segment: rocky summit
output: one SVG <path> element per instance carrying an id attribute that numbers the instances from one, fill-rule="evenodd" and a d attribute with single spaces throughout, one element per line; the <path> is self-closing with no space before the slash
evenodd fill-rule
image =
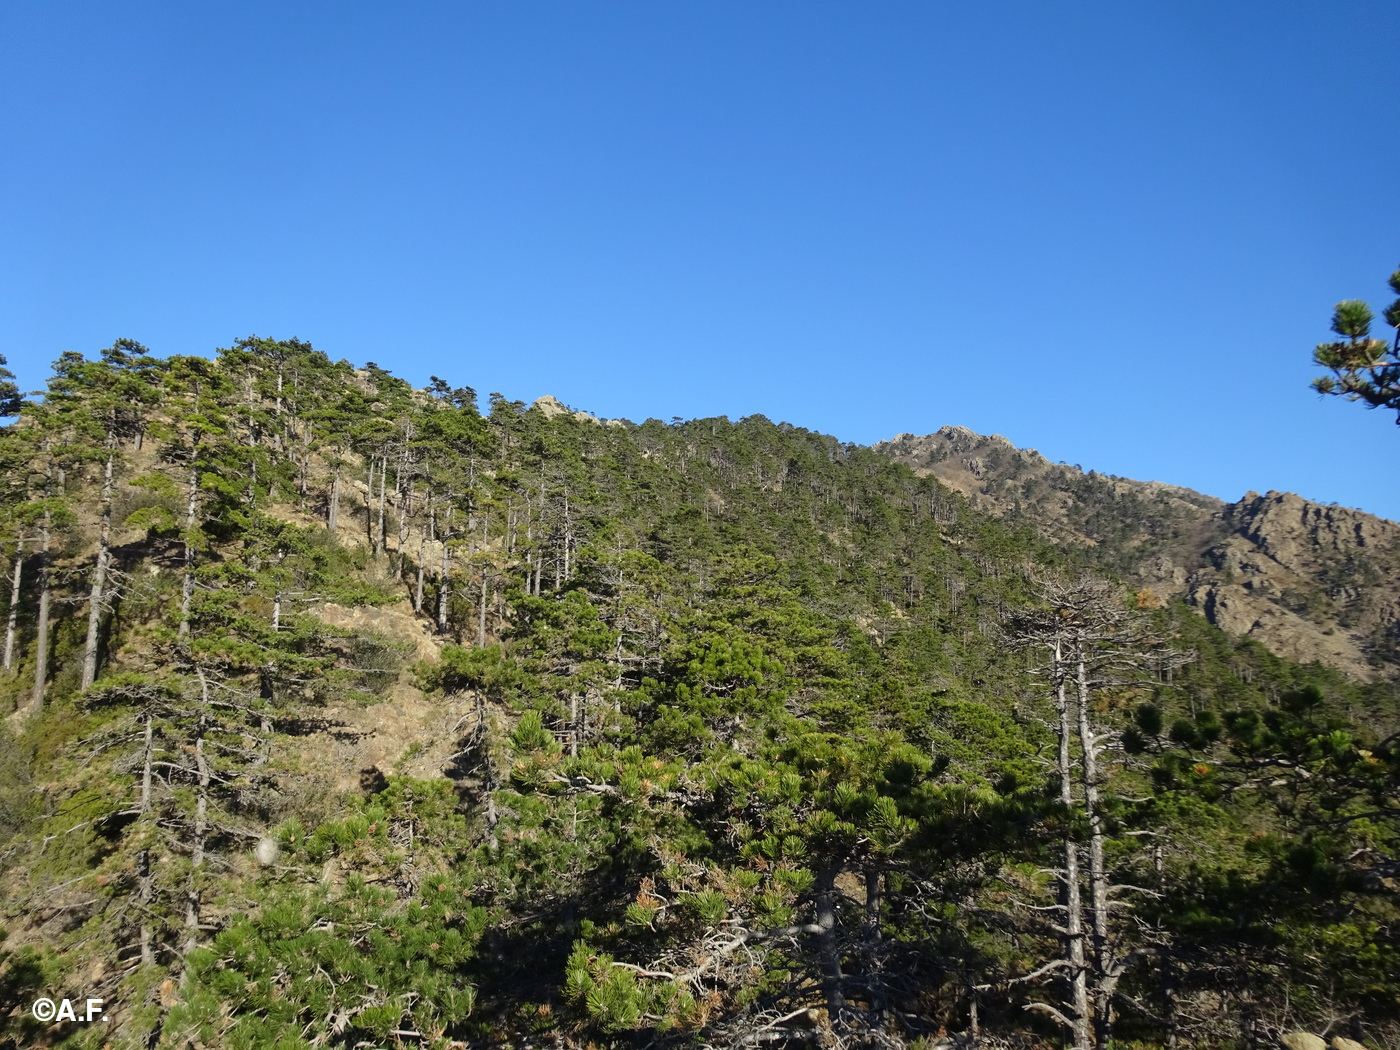
<path id="1" fill-rule="evenodd" d="M 1001 435 L 983 436 L 961 426 L 946 426 L 927 436 L 902 434 L 873 448 L 965 495 L 972 507 L 1033 528 L 1051 542 L 1079 545 L 1097 563 L 1164 596 L 1180 596 L 1225 631 L 1254 638 L 1281 656 L 1336 665 L 1358 679 L 1394 678 L 1400 671 L 1400 525 L 1360 511 L 1315 503 L 1291 493 L 1249 493 L 1233 504 L 1179 486 L 1121 478 L 1050 461 L 1033 449 L 1019 449 Z"/>

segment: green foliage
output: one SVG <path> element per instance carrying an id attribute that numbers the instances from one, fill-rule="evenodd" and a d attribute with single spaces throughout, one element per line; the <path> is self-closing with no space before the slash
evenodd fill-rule
<path id="1" fill-rule="evenodd" d="M 1374 314 L 1363 300 L 1347 300 L 1336 304 L 1331 326 L 1334 333 L 1343 337 L 1343 341 L 1317 344 L 1313 356 L 1314 362 L 1328 369 L 1330 374 L 1314 380 L 1312 385 L 1319 393 L 1336 395 L 1352 401 L 1361 400 L 1370 408 L 1400 409 L 1400 298 L 1385 310 L 1385 321 L 1397 330 L 1394 345 L 1369 335 Z M 1400 269 L 1388 278 L 1391 289 L 1400 294 Z M 1400 414 L 1395 421 L 1400 425 Z"/>
<path id="2" fill-rule="evenodd" d="M 0 831 L 11 936 L 0 974 L 5 1001 L 101 972 L 119 1019 L 112 1045 L 263 1047 L 419 1045 L 735 1045 L 771 1036 L 791 1046 L 905 1040 L 967 1028 L 974 999 L 983 1025 L 1015 1038 L 1026 1032 L 1027 976 L 1061 951 L 1057 936 L 1026 903 L 1045 891 L 1063 839 L 1087 832 L 1046 783 L 1048 685 L 1005 633 L 1042 571 L 1082 558 L 1038 539 L 1026 521 L 1002 523 L 880 454 L 759 416 L 608 425 L 491 396 L 484 416 L 468 386 L 415 391 L 380 367 L 332 363 L 305 343 L 247 337 L 214 358 L 152 359 L 134 343 L 59 361 L 50 398 L 0 434 L 6 543 L 47 517 L 65 565 L 84 559 L 99 467 L 113 455 L 121 581 L 104 630 L 103 672 L 86 692 L 55 674 L 47 711 L 0 737 Z M 1141 612 L 1194 658 L 1174 673 L 1102 689 L 1094 716 L 1128 761 L 1106 763 L 1103 809 L 1113 878 L 1150 890 L 1130 913 L 1137 944 L 1123 988 L 1162 1018 L 1161 987 L 1178 988 L 1180 1040 L 1219 1045 L 1233 1036 L 1206 997 L 1237 995 L 1263 1016 L 1350 1017 L 1384 1035 L 1396 993 L 1394 689 L 1350 684 L 1328 668 L 1295 666 L 1175 605 Z M 1143 550 L 1175 543 L 1170 507 L 1120 497 L 1110 479 L 1085 476 L 1075 527 L 1113 550 L 1137 520 Z M 434 780 L 391 777 L 344 764 L 377 746 L 444 761 Z M 55 652 L 70 665 L 86 580 L 56 573 Z M 402 740 L 404 696 L 428 694 L 421 734 Z M 32 648 L 34 592 L 24 591 L 19 648 Z M 1163 1041 L 1164 1024 L 1140 1019 L 1132 1037 Z M 333 628 L 329 603 L 353 609 L 355 628 Z"/>

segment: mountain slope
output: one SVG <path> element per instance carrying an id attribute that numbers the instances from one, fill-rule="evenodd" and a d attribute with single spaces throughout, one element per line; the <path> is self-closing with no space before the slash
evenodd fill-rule
<path id="1" fill-rule="evenodd" d="M 1080 1011 L 1061 972 L 1092 971 L 1099 1044 L 1235 1046 L 1241 1016 L 1257 1031 L 1346 1024 L 1373 1047 L 1400 1040 L 1400 711 L 1394 687 L 1283 659 L 1172 601 L 1101 578 L 1133 563 L 1222 616 L 1308 585 L 1381 626 L 1387 526 L 1261 496 L 1238 511 L 1187 491 L 1081 474 L 961 431 L 968 498 L 882 453 L 761 417 L 607 422 L 543 397 L 531 407 L 494 393 L 483 415 L 469 386 L 416 390 L 377 366 L 332 362 L 303 343 L 247 339 L 211 358 L 151 358 L 123 341 L 94 361 L 66 354 L 44 395 L 0 439 L 0 549 L 12 575 L 8 668 L 0 687 L 0 1046 L 79 1050 L 543 1046 L 687 1050 L 726 1046 L 937 1048 L 973 1042 L 1045 1050 L 1064 1033 L 1033 1008 Z M 40 997 L 103 1000 L 102 1028 L 42 1021 L 29 1007 Z M 1078 928 L 1107 931 L 1093 953 L 1079 953 L 1054 914 L 1075 900 Z"/>
<path id="2" fill-rule="evenodd" d="M 902 434 L 873 448 L 965 494 L 973 507 L 1034 528 L 1049 540 L 1079 548 L 1088 560 L 1168 595 L 1180 595 L 1219 627 L 1257 639 L 1281 656 L 1333 664 L 1362 679 L 1395 677 L 1400 668 L 1400 525 L 1359 511 L 1313 503 L 1291 493 L 1249 494 L 1232 504 L 1185 488 L 1115 477 L 1049 461 L 1034 450 L 1021 450 L 999 435 L 983 436 L 961 427 L 947 426 L 925 437 Z"/>

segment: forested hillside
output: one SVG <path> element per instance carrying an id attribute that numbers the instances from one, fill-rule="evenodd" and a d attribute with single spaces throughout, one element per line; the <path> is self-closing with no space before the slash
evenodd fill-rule
<path id="1" fill-rule="evenodd" d="M 1000 518 L 884 453 L 760 417 L 628 422 L 477 394 L 457 375 L 420 391 L 376 365 L 333 362 L 304 342 L 248 338 L 212 357 L 158 357 L 126 340 L 91 358 L 69 353 L 1 437 L 0 527 L 11 585 L 0 701 L 0 864 L 4 870 L 0 1037 L 14 1047 L 606 1047 L 1273 1046 L 1283 1032 L 1309 1031 L 1381 1048 L 1400 1041 L 1400 698 L 1393 678 L 1292 663 L 1024 517 Z M 42 1024 L 28 1010 L 36 996 L 105 999 L 101 1021 Z"/>

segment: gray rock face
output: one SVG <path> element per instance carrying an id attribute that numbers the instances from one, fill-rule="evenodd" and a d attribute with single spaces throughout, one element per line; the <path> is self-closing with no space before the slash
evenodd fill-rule
<path id="1" fill-rule="evenodd" d="M 1317 660 L 1343 668 L 1360 679 L 1395 673 L 1396 642 L 1400 640 L 1400 525 L 1355 510 L 1312 503 L 1290 493 L 1270 492 L 1262 497 L 1252 492 L 1221 512 L 1230 534 L 1205 552 L 1206 564 L 1190 575 L 1185 596 L 1221 628 L 1254 637 L 1272 649 L 1300 661 Z"/>
<path id="2" fill-rule="evenodd" d="M 925 437 L 903 434 L 873 447 L 963 495 L 972 508 L 1030 524 L 1050 541 L 1087 547 L 1091 560 L 1163 595 L 1179 595 L 1222 629 L 1251 637 L 1289 659 L 1329 663 L 1362 680 L 1400 676 L 1400 525 L 1359 511 L 1314 503 L 1290 493 L 1250 493 L 1233 505 L 1177 486 L 1112 477 L 1049 461 L 1033 450 L 1017 449 L 1001 436 L 985 437 L 963 427 L 946 426 Z"/>

